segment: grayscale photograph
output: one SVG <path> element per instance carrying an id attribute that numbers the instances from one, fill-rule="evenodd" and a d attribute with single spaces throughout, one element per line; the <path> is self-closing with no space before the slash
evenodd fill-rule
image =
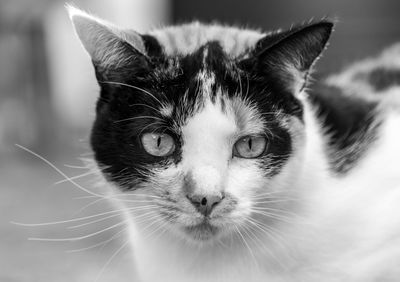
<path id="1" fill-rule="evenodd" d="M 400 282 L 400 2 L 370 0 L 338 1 L 240 0 L 0 0 L 0 282 Z"/>

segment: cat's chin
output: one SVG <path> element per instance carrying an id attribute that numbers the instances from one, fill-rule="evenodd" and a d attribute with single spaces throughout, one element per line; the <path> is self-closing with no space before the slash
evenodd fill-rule
<path id="1" fill-rule="evenodd" d="M 222 231 L 221 227 L 216 226 L 206 220 L 204 220 L 204 221 L 198 224 L 184 227 L 182 229 L 185 235 L 188 239 L 194 243 L 200 243 L 202 244 L 207 243 L 211 243 L 221 235 Z"/>

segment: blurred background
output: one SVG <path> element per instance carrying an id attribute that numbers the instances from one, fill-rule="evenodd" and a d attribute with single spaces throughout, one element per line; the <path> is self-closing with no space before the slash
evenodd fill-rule
<path id="1" fill-rule="evenodd" d="M 108 223 L 91 225 L 75 233 L 64 226 L 57 225 L 34 227 L 23 227 L 10 224 L 11 221 L 24 222 L 42 222 L 66 219 L 110 210 L 102 201 L 80 211 L 94 199 L 78 198 L 85 195 L 67 182 L 55 184 L 63 178 L 52 168 L 43 161 L 14 145 L 20 144 L 39 154 L 53 163 L 68 175 L 73 176 L 84 173 L 79 158 L 91 153 L 87 142 L 91 122 L 94 117 L 94 107 L 98 90 L 90 60 L 83 50 L 74 34 L 64 7 L 65 1 L 51 0 L 0 0 L 0 216 L 0 281 L 93 281 L 120 244 L 117 239 L 112 241 L 100 250 L 95 248 L 72 253 L 68 250 L 88 247 L 113 236 L 115 230 L 72 243 L 27 241 L 27 237 L 60 238 L 82 236 L 106 227 Z M 375 54 L 387 46 L 400 40 L 400 2 L 395 0 L 378 1 L 369 0 L 337 1 L 307 0 L 300 1 L 280 0 L 198 0 L 74 0 L 74 5 L 124 27 L 131 27 L 141 32 L 161 25 L 179 23 L 196 19 L 208 22 L 214 21 L 260 28 L 266 30 L 289 27 L 293 23 L 330 16 L 339 19 L 329 48 L 317 68 L 321 74 L 339 70 L 349 63 Z M 122 254 L 105 268 L 98 281 L 129 281 L 129 267 L 124 263 L 126 254 Z M 85 180 L 85 175 L 76 180 L 90 186 L 90 175 Z"/>

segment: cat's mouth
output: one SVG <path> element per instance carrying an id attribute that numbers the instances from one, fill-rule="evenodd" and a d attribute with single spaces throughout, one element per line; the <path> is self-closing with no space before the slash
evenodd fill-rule
<path id="1" fill-rule="evenodd" d="M 184 229 L 185 233 L 191 237 L 192 238 L 198 241 L 205 241 L 209 240 L 213 238 L 218 234 L 220 230 L 217 226 L 213 225 L 208 221 L 210 220 L 205 219 L 205 220 L 198 224 L 190 226 L 186 226 Z"/>

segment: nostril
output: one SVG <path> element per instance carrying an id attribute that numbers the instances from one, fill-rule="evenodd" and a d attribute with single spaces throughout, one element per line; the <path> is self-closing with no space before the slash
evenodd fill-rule
<path id="1" fill-rule="evenodd" d="M 193 204 L 200 213 L 206 216 L 208 216 L 216 205 L 220 203 L 224 197 L 224 195 L 211 195 L 207 196 L 196 194 L 191 194 L 193 195 L 188 195 L 186 196 L 189 201 Z"/>
<path id="2" fill-rule="evenodd" d="M 208 205 L 212 208 L 221 202 L 222 198 L 221 196 L 210 196 L 208 199 Z"/>
<path id="3" fill-rule="evenodd" d="M 201 205 L 200 199 L 198 197 L 194 196 L 188 196 L 190 195 L 186 196 L 189 201 L 194 205 L 197 207 Z"/>
<path id="4" fill-rule="evenodd" d="M 213 208 L 221 201 L 217 201 L 211 204 L 211 208 Z"/>

